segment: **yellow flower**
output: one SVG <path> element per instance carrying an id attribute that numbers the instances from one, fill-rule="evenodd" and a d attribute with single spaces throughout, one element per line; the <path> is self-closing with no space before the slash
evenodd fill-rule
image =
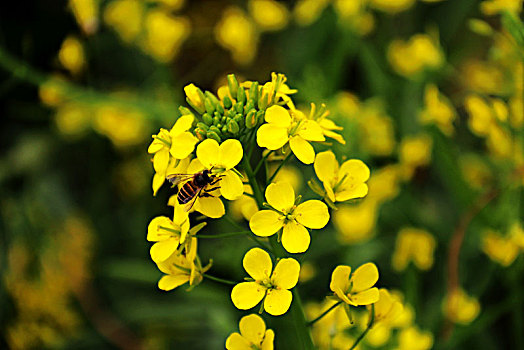
<path id="1" fill-rule="evenodd" d="M 81 43 L 77 38 L 72 36 L 68 36 L 63 42 L 58 55 L 59 60 L 62 65 L 74 75 L 76 75 L 82 71 L 85 65 L 85 60 L 83 47 Z"/>
<path id="2" fill-rule="evenodd" d="M 480 8 L 482 12 L 486 15 L 493 15 L 501 13 L 507 11 L 517 15 L 522 12 L 522 8 L 523 0 L 485 0 L 480 4 Z"/>
<path id="3" fill-rule="evenodd" d="M 432 140 L 430 136 L 423 134 L 420 135 L 406 136 L 401 142 L 399 148 L 399 159 L 403 177 L 407 179 L 411 178 L 416 168 L 430 164 L 432 149 Z"/>
<path id="4" fill-rule="evenodd" d="M 399 233 L 397 237 L 395 249 L 392 259 L 392 265 L 395 270 L 399 271 L 403 271 L 411 260 L 412 260 L 416 267 L 422 270 L 429 270 L 433 264 L 433 257 L 436 244 L 436 240 L 431 234 L 424 230 L 413 228 L 403 228 Z"/>
<path id="5" fill-rule="evenodd" d="M 450 295 L 446 295 L 442 305 L 442 309 L 447 318 L 453 322 L 466 325 L 471 323 L 478 315 L 480 311 L 480 305 L 477 299 L 466 294 L 461 288 L 456 288 Z"/>
<path id="6" fill-rule="evenodd" d="M 482 241 L 482 249 L 486 255 L 487 254 L 490 259 L 496 262 L 505 267 L 510 266 L 514 262 L 517 257 L 519 253 L 519 247 L 510 237 L 506 237 L 494 231 L 489 230 L 484 233 Z"/>
<path id="7" fill-rule="evenodd" d="M 373 236 L 377 218 L 378 208 L 377 201 L 365 199 L 365 200 L 354 205 L 341 205 L 333 215 L 333 221 L 338 233 L 337 237 L 342 243 L 349 244 L 364 242 L 368 240 Z"/>
<path id="8" fill-rule="evenodd" d="M 290 253 L 300 253 L 304 252 L 308 249 L 310 242 L 310 235 L 307 228 L 316 229 L 321 229 L 329 222 L 329 214 L 327 206 L 322 202 L 318 200 L 310 200 L 295 206 L 295 193 L 292 187 L 288 183 L 280 182 L 270 184 L 267 188 L 265 194 L 268 205 L 271 206 L 271 210 L 262 210 L 253 215 L 250 221 L 249 225 L 253 233 L 262 237 L 268 237 L 278 232 L 283 228 L 281 239 L 283 247 Z"/>
<path id="9" fill-rule="evenodd" d="M 255 314 L 251 314 L 242 318 L 239 323 L 239 327 L 240 333 L 232 333 L 226 340 L 226 350 L 248 350 L 252 349 L 265 350 L 273 350 L 274 334 L 273 330 L 269 329 L 266 330 L 266 326 L 262 318 Z"/>
<path id="10" fill-rule="evenodd" d="M 287 78 L 284 74 L 272 72 L 271 75 L 271 81 L 266 82 L 262 87 L 260 92 L 258 105 L 261 110 L 271 106 L 280 102 L 280 99 L 287 104 L 292 104 L 291 98 L 287 95 L 295 94 L 297 91 L 296 89 L 292 89 L 286 84 Z M 252 82 L 247 81 L 242 84 L 244 88 L 248 89 L 252 86 Z"/>
<path id="11" fill-rule="evenodd" d="M 398 337 L 398 350 L 427 350 L 432 348 L 433 342 L 433 335 L 428 331 L 420 331 L 416 326 L 412 326 L 401 330 Z"/>
<path id="12" fill-rule="evenodd" d="M 81 28 L 86 34 L 90 35 L 95 33 L 98 28 L 99 20 L 98 22 L 99 0 L 69 0 L 69 5 L 74 15 L 77 22 Z"/>
<path id="13" fill-rule="evenodd" d="M 64 103 L 58 106 L 55 117 L 55 122 L 58 129 L 63 135 L 70 136 L 76 136 L 80 135 L 86 131 L 90 125 L 91 119 L 89 110 L 86 106 L 77 103 L 71 102 L 69 103 Z"/>
<path id="14" fill-rule="evenodd" d="M 425 108 L 420 112 L 418 117 L 422 124 L 435 124 L 446 136 L 450 136 L 454 133 L 453 122 L 456 117 L 456 113 L 451 103 L 445 96 L 441 94 L 436 86 L 432 84 L 427 84 L 425 92 Z"/>
<path id="15" fill-rule="evenodd" d="M 330 288 L 340 300 L 352 306 L 367 305 L 375 303 L 379 300 L 379 288 L 373 287 L 378 280 L 379 276 L 379 272 L 375 264 L 371 263 L 367 263 L 357 268 L 351 275 L 351 266 L 341 265 L 336 267 L 332 274 Z"/>
<path id="16" fill-rule="evenodd" d="M 465 180 L 472 188 L 479 189 L 484 189 L 489 187 L 489 185 L 493 180 L 493 175 L 491 169 L 483 159 L 483 158 L 478 155 L 472 154 L 466 154 L 459 159 L 460 165 L 461 170 Z"/>
<path id="17" fill-rule="evenodd" d="M 192 83 L 184 87 L 184 91 L 186 95 L 186 99 L 189 104 L 199 113 L 201 113 L 201 114 L 205 112 L 205 108 L 204 101 L 205 99 L 204 95 L 201 90 Z"/>
<path id="18" fill-rule="evenodd" d="M 363 197 L 368 193 L 368 187 L 366 183 L 370 176 L 369 168 L 360 160 L 354 159 L 347 160 L 340 167 L 332 151 L 326 151 L 318 154 L 315 159 L 314 168 L 318 178 L 322 181 L 325 190 L 329 199 L 333 202 L 340 202 Z"/>
<path id="19" fill-rule="evenodd" d="M 389 62 L 398 74 L 411 78 L 417 75 L 427 69 L 435 69 L 441 66 L 444 60 L 443 55 L 437 43 L 429 35 L 423 34 L 416 34 L 406 42 L 401 40 L 393 40 L 388 49 L 387 54 Z"/>
<path id="20" fill-rule="evenodd" d="M 414 4 L 416 0 L 370 0 L 370 5 L 377 9 L 391 14 L 395 14 L 406 10 L 410 8 Z"/>
<path id="21" fill-rule="evenodd" d="M 144 13 L 144 7 L 141 1 L 137 0 L 117 0 L 109 3 L 104 10 L 104 21 L 115 30 L 123 41 L 129 43 L 134 41 L 139 35 L 142 30 L 142 24 Z"/>
<path id="22" fill-rule="evenodd" d="M 266 31 L 277 31 L 283 29 L 287 24 L 289 20 L 289 13 L 286 7 L 278 1 L 268 0 L 250 0 L 248 3 L 249 12 L 259 28 Z"/>
<path id="23" fill-rule="evenodd" d="M 145 137 L 148 127 L 144 115 L 139 111 L 132 108 L 127 108 L 116 105 L 102 105 L 96 109 L 93 125 L 94 130 L 99 133 L 106 136 L 118 147 L 124 147 L 141 143 Z"/>
<path id="24" fill-rule="evenodd" d="M 243 265 L 246 271 L 254 281 L 238 283 L 231 292 L 231 298 L 236 308 L 244 310 L 251 309 L 264 299 L 264 310 L 275 317 L 284 314 L 290 307 L 292 300 L 292 294 L 290 290 L 297 284 L 299 276 L 300 265 L 295 259 L 291 258 L 280 259 L 272 273 L 272 262 L 268 253 L 259 248 L 253 248 L 246 253 L 243 260 Z"/>
<path id="25" fill-rule="evenodd" d="M 184 252 L 172 254 L 169 258 L 161 262 L 157 262 L 158 269 L 167 275 L 161 278 L 158 283 L 159 290 L 169 291 L 189 282 L 191 288 L 199 284 L 203 278 L 203 274 L 212 266 L 209 263 L 206 267 L 202 267 L 197 256 L 197 239 L 193 237 L 188 244 L 189 248 Z"/>
<path id="26" fill-rule="evenodd" d="M 315 152 L 313 146 L 307 141 L 326 141 L 319 124 L 312 120 L 294 120 L 287 109 L 278 105 L 273 105 L 266 110 L 265 117 L 266 123 L 261 126 L 257 132 L 257 143 L 260 147 L 264 147 L 271 150 L 276 150 L 281 148 L 289 142 L 290 148 L 298 159 L 305 164 L 312 164 L 315 158 Z"/>
<path id="27" fill-rule="evenodd" d="M 311 24 L 317 20 L 320 16 L 324 10 L 329 4 L 330 0 L 299 0 L 296 4 L 293 10 L 294 16 L 296 21 L 298 25 L 303 26 L 307 26 Z"/>
<path id="28" fill-rule="evenodd" d="M 315 121 L 320 127 L 324 136 L 331 138 L 342 144 L 346 143 L 343 137 L 334 131 L 339 131 L 343 130 L 343 127 L 336 125 L 331 119 L 327 118 L 330 113 L 327 109 L 325 104 L 321 104 L 319 108 L 312 102 L 310 112 L 307 116 L 299 110 L 296 109 L 291 101 L 287 104 L 291 109 L 292 113 L 296 119 L 301 120 L 307 119 Z"/>
<path id="29" fill-rule="evenodd" d="M 487 136 L 492 128 L 495 126 L 496 122 L 493 111 L 486 101 L 477 95 L 471 94 L 466 97 L 465 102 L 465 107 L 470 117 L 468 120 L 468 124 L 470 129 L 475 135 L 483 137 Z"/>
<path id="30" fill-rule="evenodd" d="M 403 307 L 401 303 L 395 295 L 390 294 L 387 289 L 381 288 L 379 291 L 379 300 L 374 304 L 375 320 L 376 323 L 380 323 L 379 322 L 391 324 L 397 319 L 403 311 Z"/>
<path id="31" fill-rule="evenodd" d="M 173 222 L 168 217 L 160 216 L 153 219 L 148 226 L 147 241 L 156 242 L 151 248 L 150 252 L 152 260 L 158 263 L 166 260 L 176 251 L 180 244 L 185 242 L 189 230 L 190 224 L 187 212 L 185 212 L 181 206 L 175 206 L 175 212 Z"/>

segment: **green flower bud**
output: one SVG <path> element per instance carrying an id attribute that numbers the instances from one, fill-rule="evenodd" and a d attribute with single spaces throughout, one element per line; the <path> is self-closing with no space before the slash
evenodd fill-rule
<path id="1" fill-rule="evenodd" d="M 232 121 L 233 119 L 241 128 L 245 125 L 244 122 L 244 118 L 242 114 L 237 114 L 233 117 Z"/>
<path id="2" fill-rule="evenodd" d="M 211 132 L 213 132 L 217 134 L 219 136 L 221 136 L 221 132 L 220 128 L 223 126 L 217 127 L 219 126 L 211 126 L 210 128 L 209 126 L 208 135 Z"/>
<path id="3" fill-rule="evenodd" d="M 183 106 L 179 106 L 179 110 L 182 116 L 183 115 L 189 115 L 193 114 L 189 109 Z"/>
<path id="4" fill-rule="evenodd" d="M 240 130 L 240 128 L 238 124 L 235 120 L 231 119 L 233 120 L 229 120 L 227 127 L 228 131 L 234 135 L 237 135 Z"/>
<path id="5" fill-rule="evenodd" d="M 216 125 L 216 128 L 220 129 L 219 130 L 224 126 L 222 125 L 224 124 L 220 123 Z"/>
<path id="6" fill-rule="evenodd" d="M 216 116 L 214 117 L 213 118 L 213 125 L 216 125 L 220 123 L 220 118 Z"/>
<path id="7" fill-rule="evenodd" d="M 223 125 L 221 129 L 222 133 L 224 134 L 228 132 L 228 127 L 227 125 Z"/>
<path id="8" fill-rule="evenodd" d="M 250 111 L 250 110 L 254 108 L 254 104 L 252 100 L 248 100 L 247 104 L 244 107 L 244 113 L 246 113 Z"/>
<path id="9" fill-rule="evenodd" d="M 207 112 L 207 113 L 212 114 L 215 110 L 215 106 L 212 101 L 208 98 L 206 96 L 205 101 L 205 108 Z"/>
<path id="10" fill-rule="evenodd" d="M 258 109 L 263 110 L 264 110 L 267 108 L 269 101 L 269 96 L 268 94 L 264 94 L 259 98 L 258 103 Z"/>
<path id="11" fill-rule="evenodd" d="M 220 103 L 219 103 L 214 107 L 216 107 L 216 111 L 221 114 L 223 115 L 225 111 L 224 110 L 224 109 Z"/>
<path id="12" fill-rule="evenodd" d="M 253 108 L 251 111 L 249 111 L 245 118 L 245 123 L 246 127 L 250 129 L 254 128 L 257 124 L 257 121 L 256 112 Z"/>
<path id="13" fill-rule="evenodd" d="M 212 105 L 216 105 L 220 103 L 219 99 L 211 92 L 209 91 L 205 91 L 205 96 L 214 104 Z"/>
<path id="14" fill-rule="evenodd" d="M 207 133 L 206 131 L 199 128 L 196 128 L 194 131 L 195 136 L 201 141 L 205 139 L 206 139 Z"/>
<path id="15" fill-rule="evenodd" d="M 231 99 L 227 96 L 226 95 L 223 99 L 223 103 L 225 108 L 228 109 L 232 107 L 232 103 Z"/>
<path id="16" fill-rule="evenodd" d="M 201 122 L 199 122 L 196 124 L 197 128 L 204 130 L 205 131 L 207 131 L 209 127 L 209 126 Z"/>
<path id="17" fill-rule="evenodd" d="M 233 107 L 232 109 L 231 109 L 226 113 L 227 117 L 232 118 L 237 114 L 237 113 Z"/>
<path id="18" fill-rule="evenodd" d="M 239 102 L 237 102 L 234 107 L 235 111 L 238 113 L 243 113 L 243 104 Z"/>
<path id="19" fill-rule="evenodd" d="M 239 84 L 234 74 L 229 74 L 227 77 L 228 82 L 228 86 L 230 93 L 231 96 L 237 96 L 237 93 L 239 88 Z"/>
<path id="20" fill-rule="evenodd" d="M 221 143 L 221 139 L 219 135 L 213 131 L 209 131 L 208 133 L 207 131 L 207 138 L 216 140 L 217 142 Z"/>
<path id="21" fill-rule="evenodd" d="M 238 89 L 237 94 L 237 102 L 239 102 L 243 104 L 246 102 L 246 98 L 245 89 L 242 87 Z"/>
<path id="22" fill-rule="evenodd" d="M 222 123 L 225 123 L 227 118 L 225 117 L 227 116 L 222 116 L 220 120 L 221 120 Z"/>
<path id="23" fill-rule="evenodd" d="M 253 101 L 253 106 L 258 100 L 258 96 L 259 84 L 258 82 L 254 82 L 251 86 L 249 92 L 249 97 L 250 101 Z"/>
<path id="24" fill-rule="evenodd" d="M 209 126 L 213 124 L 213 117 L 209 114 L 208 113 L 204 113 L 202 116 L 203 122 L 207 125 Z"/>
<path id="25" fill-rule="evenodd" d="M 257 124 L 259 124 L 259 125 L 263 123 L 265 119 L 264 120 L 265 116 L 265 111 L 261 110 L 256 113 Z"/>

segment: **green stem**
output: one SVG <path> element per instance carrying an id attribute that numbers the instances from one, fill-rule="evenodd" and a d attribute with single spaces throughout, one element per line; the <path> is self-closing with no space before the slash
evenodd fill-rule
<path id="1" fill-rule="evenodd" d="M 308 322 L 307 321 L 307 326 L 311 326 L 315 323 L 321 319 L 331 311 L 337 307 L 343 302 L 341 301 L 340 301 L 333 305 L 317 317 L 314 319 Z"/>
<path id="2" fill-rule="evenodd" d="M 276 176 L 278 173 L 288 160 L 293 154 L 291 150 L 289 150 L 289 152 L 283 160 L 279 165 L 275 171 L 268 180 L 266 184 L 270 184 Z"/>
<path id="3" fill-rule="evenodd" d="M 249 183 L 253 191 L 253 195 L 256 202 L 259 210 L 263 208 L 263 206 L 264 198 L 261 190 L 250 163 L 249 159 L 245 156 L 242 161 L 242 164 L 248 178 L 249 182 Z"/>
<path id="4" fill-rule="evenodd" d="M 252 232 L 248 231 L 239 231 L 237 232 L 233 232 L 221 234 L 211 235 L 199 235 L 201 234 L 194 236 L 197 238 L 209 238 L 213 239 L 215 238 L 217 239 L 222 238 L 226 238 L 235 236 L 242 235 L 250 234 Z"/>
<path id="5" fill-rule="evenodd" d="M 203 275 L 204 277 L 219 283 L 221 283 L 229 285 L 235 285 L 239 283 L 239 282 L 232 281 L 230 280 L 224 279 L 217 277 L 204 273 Z"/>
<path id="6" fill-rule="evenodd" d="M 271 151 L 267 152 L 265 156 L 261 158 L 261 159 L 253 171 L 254 175 L 258 174 L 258 170 L 259 171 L 261 167 L 268 158 L 274 151 L 272 149 Z"/>
<path id="7" fill-rule="evenodd" d="M 372 304 L 371 307 L 370 318 L 367 327 L 363 332 L 356 340 L 355 342 L 349 350 L 352 350 L 356 348 L 356 347 L 364 338 L 373 325 L 374 322 L 375 314 L 374 304 Z"/>

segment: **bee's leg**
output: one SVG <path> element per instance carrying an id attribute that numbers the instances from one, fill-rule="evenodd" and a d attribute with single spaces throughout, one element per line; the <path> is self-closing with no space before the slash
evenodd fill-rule
<path id="1" fill-rule="evenodd" d="M 216 186 L 218 187 L 215 187 L 207 189 L 204 190 L 203 193 L 208 193 L 220 188 L 220 186 Z"/>
<path id="2" fill-rule="evenodd" d="M 222 176 L 218 176 L 208 185 L 214 185 L 220 181 Z"/>

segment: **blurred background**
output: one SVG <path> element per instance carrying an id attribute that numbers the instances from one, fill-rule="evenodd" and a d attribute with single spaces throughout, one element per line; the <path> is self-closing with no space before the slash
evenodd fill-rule
<path id="1" fill-rule="evenodd" d="M 271 72 L 285 73 L 299 104 L 326 103 L 335 122 L 344 127 L 345 144 L 332 145 L 339 159 L 360 158 L 371 168 L 370 193 L 365 199 L 339 205 L 328 228 L 314 234 L 302 268 L 300 294 L 310 310 L 318 310 L 329 289 L 330 273 L 337 264 L 358 265 L 372 260 L 380 269 L 379 286 L 397 290 L 405 302 L 404 320 L 366 338 L 359 348 L 524 349 L 524 238 L 521 201 L 524 177 L 523 132 L 524 28 L 521 21 L 522 1 L 516 0 L 313 0 L 281 1 L 85 0 L 55 1 L 36 0 L 0 3 L 0 229 L 2 242 L 0 256 L 0 349 L 221 349 L 243 314 L 230 303 L 230 287 L 207 280 L 189 293 L 182 288 L 166 293 L 155 286 L 161 274 L 149 257 L 150 243 L 145 240 L 148 222 L 157 215 L 172 215 L 166 201 L 171 193 L 166 186 L 153 198 L 151 184 L 153 171 L 147 147 L 160 127 L 170 128 L 179 115 L 178 105 L 186 105 L 182 87 L 191 83 L 214 92 L 231 72 L 243 80 L 269 81 Z M 235 280 L 243 279 L 242 256 L 253 243 L 241 238 L 200 241 L 199 253 L 204 262 L 213 259 L 212 274 Z M 295 162 L 281 173 L 301 192 L 307 192 L 307 181 L 315 177 L 312 168 Z M 205 233 L 235 231 L 227 220 L 213 220 L 205 229 Z M 347 349 L 349 344 L 338 345 L 315 334 L 320 348 Z M 239 224 L 247 228 L 241 208 L 232 204 L 228 210 Z M 276 349 L 293 349 L 283 333 L 276 332 Z M 268 327 L 278 327 L 280 320 L 268 318 Z"/>

